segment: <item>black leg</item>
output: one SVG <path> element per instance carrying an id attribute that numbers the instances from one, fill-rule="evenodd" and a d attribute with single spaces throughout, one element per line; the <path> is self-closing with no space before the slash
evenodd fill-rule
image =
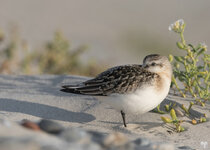
<path id="1" fill-rule="evenodd" d="M 125 114 L 121 109 L 121 113 L 123 121 L 124 127 L 127 127 L 125 119 Z"/>

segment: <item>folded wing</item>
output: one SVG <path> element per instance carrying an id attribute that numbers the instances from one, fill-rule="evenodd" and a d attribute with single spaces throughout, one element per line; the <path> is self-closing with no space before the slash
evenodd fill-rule
<path id="1" fill-rule="evenodd" d="M 154 74 L 151 73 L 147 71 L 140 65 L 127 65 L 125 66 L 120 66 L 108 69 L 107 71 L 103 72 L 96 77 L 96 78 L 89 80 L 86 81 L 78 85 L 68 85 L 62 86 L 62 87 L 61 91 L 66 92 L 79 94 L 92 95 L 104 95 L 102 96 L 109 95 L 115 93 L 123 94 L 125 93 L 129 93 L 133 92 L 139 88 L 145 80 L 147 80 L 153 76 Z"/>

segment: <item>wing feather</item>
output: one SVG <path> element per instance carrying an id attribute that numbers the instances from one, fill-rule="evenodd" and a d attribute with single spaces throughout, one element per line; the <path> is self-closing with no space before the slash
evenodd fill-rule
<path id="1" fill-rule="evenodd" d="M 152 79 L 156 74 L 149 72 L 146 70 L 140 65 L 133 64 L 135 65 L 118 66 L 118 67 L 111 68 L 104 72 L 103 72 L 94 78 L 95 79 L 88 80 L 78 85 L 69 85 L 63 86 L 63 90 L 61 91 L 66 91 L 72 93 L 82 94 L 93 95 L 109 95 L 115 93 L 121 93 L 119 94 L 129 93 L 133 92 L 142 86 L 145 81 L 151 81 L 146 83 L 152 84 L 152 82 L 151 77 Z"/>

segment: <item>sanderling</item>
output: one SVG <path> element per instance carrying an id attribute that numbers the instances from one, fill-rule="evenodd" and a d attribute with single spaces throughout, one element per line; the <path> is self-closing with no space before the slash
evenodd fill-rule
<path id="1" fill-rule="evenodd" d="M 108 103 L 112 107 L 121 113 L 123 121 L 124 126 L 126 127 L 125 113 L 142 114 L 149 111 L 153 109 L 164 100 L 168 93 L 170 88 L 172 72 L 172 68 L 170 62 L 166 56 L 161 56 L 157 54 L 152 54 L 145 57 L 142 65 L 136 64 L 128 65 L 124 65 L 111 68 L 101 73 L 94 78 L 86 81 L 77 85 L 63 85 L 61 91 L 78 94 L 81 94 L 97 96 L 103 96 L 103 101 Z"/>

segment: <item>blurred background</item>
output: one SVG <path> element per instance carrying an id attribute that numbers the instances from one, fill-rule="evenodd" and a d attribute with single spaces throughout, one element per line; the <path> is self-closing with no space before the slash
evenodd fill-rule
<path id="1" fill-rule="evenodd" d="M 178 0 L 174 1 L 162 0 L 122 0 L 106 1 L 90 0 L 86 1 L 80 0 L 37 0 L 35 1 L 21 0 L 16 1 L 12 0 L 1 0 L 0 5 L 0 74 L 71 74 L 78 75 L 93 76 L 109 67 L 123 64 L 138 63 L 142 63 L 143 56 L 153 53 L 159 53 L 163 55 L 173 54 L 174 55 L 181 55 L 181 53 L 176 47 L 176 41 L 180 40 L 176 33 L 168 31 L 168 26 L 175 21 L 179 19 L 184 19 L 186 23 L 185 38 L 189 43 L 196 44 L 199 42 L 204 42 L 210 46 L 210 1 L 186 0 Z"/>

